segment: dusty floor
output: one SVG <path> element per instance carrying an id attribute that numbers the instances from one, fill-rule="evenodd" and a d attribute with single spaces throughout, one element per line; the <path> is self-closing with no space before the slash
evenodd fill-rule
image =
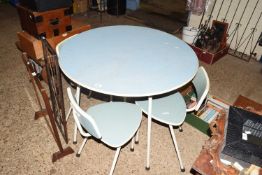
<path id="1" fill-rule="evenodd" d="M 79 158 L 72 154 L 54 163 L 51 162 L 51 155 L 58 150 L 50 132 L 47 123 L 45 119 L 34 120 L 34 111 L 38 109 L 34 94 L 32 87 L 27 78 L 27 73 L 21 59 L 21 54 L 17 49 L 14 44 L 17 39 L 16 32 L 21 31 L 18 17 L 14 8 L 8 5 L 4 5 L 0 4 L 0 101 L 0 130 L 1 134 L 0 141 L 0 174 L 99 174 L 108 174 L 111 165 L 114 153 L 112 150 L 92 140 L 88 141 Z M 230 103 L 233 103 L 239 94 L 243 95 L 262 104 L 262 64 L 255 61 L 246 62 L 234 57 L 228 55 L 213 65 L 209 65 L 201 63 L 206 69 L 209 75 L 211 86 L 210 93 L 221 98 Z M 154 123 L 152 126 L 152 138 L 151 167 L 150 171 L 145 171 L 146 149 L 146 118 L 144 118 L 140 130 L 140 140 L 139 144 L 135 146 L 135 151 L 131 152 L 128 145 L 122 149 L 114 174 L 116 175 L 131 174 L 141 175 L 146 174 L 180 174 L 179 165 L 169 132 L 167 128 Z M 208 137 L 204 135 L 194 128 L 185 123 L 184 126 L 184 132 L 180 133 L 176 130 L 177 138 L 181 153 L 186 169 L 185 175 L 190 173 L 190 169 L 202 146 Z M 144 25 L 124 17 L 116 17 L 104 15 L 101 24 L 97 14 L 86 15 L 86 22 L 91 23 L 95 27 L 102 25 L 125 24 Z M 73 121 L 70 117 L 68 125 L 69 138 L 70 138 L 69 144 L 75 151 L 79 148 L 79 144 L 72 145 Z M 100 102 L 93 98 L 89 100 L 83 96 L 83 104 L 88 105 Z M 66 112 L 68 108 L 68 100 L 65 94 Z M 64 90 L 68 85 L 64 80 Z M 78 142 L 82 140 L 78 134 Z"/>

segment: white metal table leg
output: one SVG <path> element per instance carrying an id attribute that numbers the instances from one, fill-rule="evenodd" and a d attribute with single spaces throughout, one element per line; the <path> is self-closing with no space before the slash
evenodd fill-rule
<path id="1" fill-rule="evenodd" d="M 80 104 L 80 86 L 77 86 L 76 91 L 75 97 L 78 104 Z M 73 144 L 76 144 L 77 142 L 77 138 L 76 140 L 77 134 L 77 124 L 75 123 L 74 133 L 73 140 Z M 70 108 L 71 110 L 73 109 L 71 108 Z"/>
<path id="2" fill-rule="evenodd" d="M 152 118 L 152 97 L 149 97 L 148 100 L 148 124 L 147 139 L 147 158 L 146 169 L 149 170 L 150 168 L 150 150 L 151 134 L 151 124 L 152 120 L 151 122 Z"/>

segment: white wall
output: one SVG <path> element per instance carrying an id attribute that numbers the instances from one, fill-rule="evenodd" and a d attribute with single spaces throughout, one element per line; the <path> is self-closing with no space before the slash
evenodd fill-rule
<path id="1" fill-rule="evenodd" d="M 247 44 L 248 39 L 246 39 L 250 34 L 251 33 L 251 29 L 254 28 L 259 16 L 262 11 L 262 0 L 259 0 L 259 1 L 256 7 L 256 4 L 257 0 L 249 0 L 249 2 L 242 19 L 240 23 L 242 24 L 239 28 L 238 33 L 236 33 L 230 47 L 231 49 L 235 49 L 236 47 L 236 38 L 238 38 L 237 41 L 238 43 L 239 41 L 242 36 L 242 40 L 241 43 L 243 43 L 241 47 L 239 47 L 238 51 L 243 52 Z M 242 16 L 244 9 L 244 8 L 248 0 L 233 0 L 227 16 L 226 18 L 226 22 L 230 23 L 232 19 L 237 6 L 238 2 L 241 1 L 241 2 L 238 9 L 234 19 L 232 23 L 228 33 L 229 35 L 232 33 L 231 38 L 229 38 L 228 43 L 231 41 L 235 27 L 237 25 L 234 25 L 240 21 L 241 14 Z M 224 20 L 225 15 L 230 3 L 230 0 L 224 0 L 224 3 L 219 14 L 218 19 L 220 21 Z M 197 16 L 192 14 L 189 18 L 189 26 L 196 27 L 198 27 L 201 19 L 201 16 Z M 252 44 L 252 50 L 259 36 L 262 31 L 262 16 L 256 28 L 257 29 L 254 34 L 254 40 Z M 215 20 L 218 14 L 219 9 L 222 3 L 222 0 L 217 0 L 216 6 L 215 6 L 210 23 L 214 20 Z M 262 54 L 262 48 L 261 46 L 257 46 L 255 51 L 253 51 L 257 53 L 256 59 L 259 60 Z M 250 42 L 247 47 L 245 51 L 246 54 L 249 55 L 251 46 L 251 39 Z M 255 10 L 253 16 L 247 28 L 246 26 L 254 8 Z M 205 15 L 202 23 L 202 25 L 207 18 L 208 20 L 208 15 Z M 246 29 L 245 33 L 243 33 L 245 28 Z"/>

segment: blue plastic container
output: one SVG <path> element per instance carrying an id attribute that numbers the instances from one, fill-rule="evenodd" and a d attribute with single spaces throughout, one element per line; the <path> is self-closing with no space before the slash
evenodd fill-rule
<path id="1" fill-rule="evenodd" d="M 20 3 L 19 2 L 19 0 L 9 0 L 9 2 L 11 5 L 16 6 L 16 4 Z"/>
<path id="2" fill-rule="evenodd" d="M 139 8 L 140 0 L 126 0 L 126 8 L 130 10 L 137 10 Z"/>

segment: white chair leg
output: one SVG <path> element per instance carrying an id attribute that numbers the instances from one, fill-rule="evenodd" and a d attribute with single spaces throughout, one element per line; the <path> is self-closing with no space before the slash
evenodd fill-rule
<path id="1" fill-rule="evenodd" d="M 134 149 L 134 144 L 135 140 L 133 136 L 131 143 L 131 147 L 130 149 L 133 153 Z"/>
<path id="2" fill-rule="evenodd" d="M 176 139 L 172 125 L 169 125 L 170 132 L 173 140 L 173 144 L 174 143 L 177 154 L 179 160 L 181 171 L 184 172 L 185 170 L 185 169 L 182 162 L 180 154 L 177 143 Z"/>
<path id="3" fill-rule="evenodd" d="M 72 109 L 71 105 L 69 109 L 69 110 L 66 116 L 66 121 L 67 121 L 71 113 Z"/>
<path id="4" fill-rule="evenodd" d="M 109 175 L 112 175 L 115 168 L 116 163 L 121 149 L 121 147 L 118 147 L 115 154 L 111 169 Z"/>
<path id="5" fill-rule="evenodd" d="M 77 124 L 75 122 L 74 133 L 73 140 L 73 144 L 76 144 L 77 142 L 77 138 L 76 140 L 77 134 L 77 129 L 78 131 L 77 127 Z"/>
<path id="6" fill-rule="evenodd" d="M 81 91 L 80 86 L 77 86 L 76 91 L 75 97 L 78 104 L 80 104 L 80 93 Z M 77 129 L 78 131 L 77 126 L 77 124 L 75 123 L 74 133 L 73 140 L 73 144 L 77 144 L 77 138 L 76 140 L 77 134 Z M 69 110 L 72 110 L 72 108 L 71 106 Z M 70 113 L 72 112 L 70 111 L 69 111 Z"/>
<path id="7" fill-rule="evenodd" d="M 91 97 L 92 91 L 90 90 L 87 97 L 89 99 Z"/>
<path id="8" fill-rule="evenodd" d="M 135 144 L 138 144 L 139 142 L 139 130 L 137 130 L 135 138 Z"/>
<path id="9" fill-rule="evenodd" d="M 182 132 L 183 132 L 183 129 L 181 124 L 179 127 L 179 131 Z"/>
<path id="10" fill-rule="evenodd" d="M 80 104 L 80 95 L 81 91 L 80 93 L 80 87 L 78 86 L 77 85 L 75 97 L 78 104 Z"/>
<path id="11" fill-rule="evenodd" d="M 85 137 L 81 145 L 79 150 L 76 155 L 78 157 L 80 157 L 81 152 L 83 148 L 87 141 L 87 137 L 86 139 Z"/>

